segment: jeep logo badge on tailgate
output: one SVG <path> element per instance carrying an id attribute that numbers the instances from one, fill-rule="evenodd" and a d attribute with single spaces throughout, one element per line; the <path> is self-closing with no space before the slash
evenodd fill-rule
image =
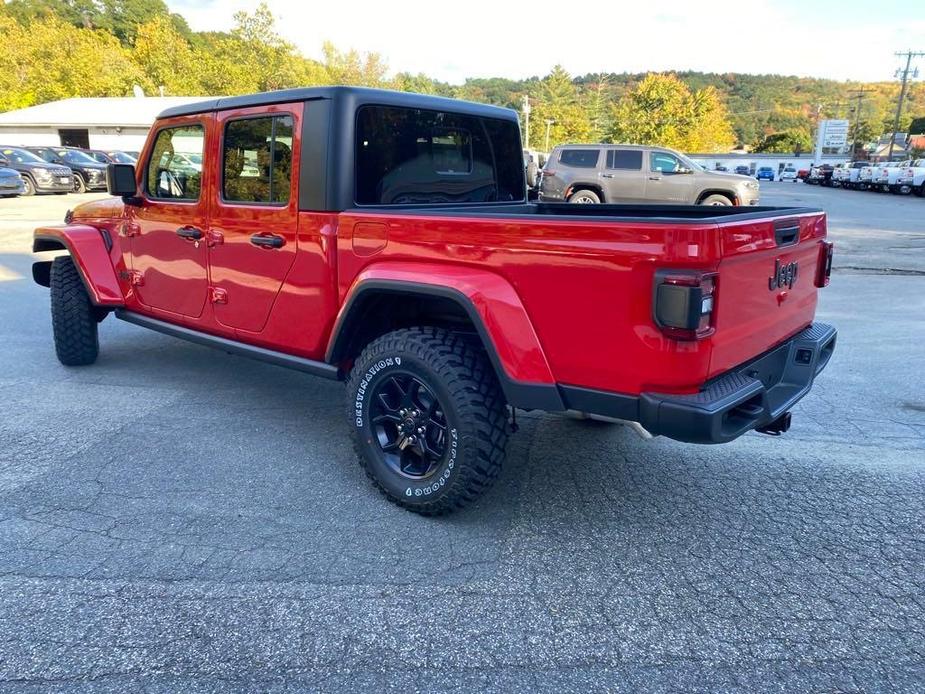
<path id="1" fill-rule="evenodd" d="M 798 270 L 798 264 L 794 262 L 782 265 L 780 259 L 776 259 L 774 271 L 772 275 L 769 279 L 769 290 L 773 290 L 786 287 L 789 289 L 793 286 L 797 278 Z"/>

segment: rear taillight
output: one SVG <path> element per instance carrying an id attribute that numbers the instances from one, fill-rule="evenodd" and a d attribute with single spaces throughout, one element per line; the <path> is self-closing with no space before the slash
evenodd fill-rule
<path id="1" fill-rule="evenodd" d="M 679 340 L 700 340 L 714 333 L 713 317 L 715 312 L 717 273 L 682 272 L 678 271 L 657 271 L 655 277 L 654 300 L 653 314 L 655 323 L 666 336 Z"/>
<path id="2" fill-rule="evenodd" d="M 817 263 L 815 283 L 816 287 L 821 288 L 825 287 L 829 284 L 832 267 L 834 244 L 831 242 L 822 242 Z"/>

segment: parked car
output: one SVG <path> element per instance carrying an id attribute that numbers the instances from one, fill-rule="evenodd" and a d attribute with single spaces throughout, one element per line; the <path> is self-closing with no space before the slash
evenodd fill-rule
<path id="1" fill-rule="evenodd" d="M 765 166 L 757 169 L 755 177 L 758 180 L 764 180 L 775 181 L 775 174 L 773 168 Z"/>
<path id="2" fill-rule="evenodd" d="M 105 165 L 109 163 L 121 163 L 134 164 L 138 159 L 120 151 L 110 151 L 95 149 L 80 149 L 96 161 Z"/>
<path id="3" fill-rule="evenodd" d="M 100 163 L 79 149 L 68 147 L 46 147 L 36 146 L 26 148 L 48 162 L 69 167 L 73 172 L 73 191 L 77 193 L 83 193 L 89 190 L 106 190 L 106 165 Z"/>
<path id="4" fill-rule="evenodd" d="M 912 163 L 912 159 L 900 162 L 895 162 L 874 167 L 872 179 L 872 185 L 878 187 L 880 191 L 906 195 L 912 192 L 911 186 L 898 183 L 899 179 L 905 171 Z"/>
<path id="5" fill-rule="evenodd" d="M 782 181 L 789 181 L 796 182 L 799 180 L 797 176 L 798 172 L 794 167 L 788 166 L 781 172 L 779 180 Z"/>
<path id="6" fill-rule="evenodd" d="M 19 172 L 14 169 L 5 167 L 7 166 L 0 159 L 0 197 L 14 197 L 22 194 L 26 192 L 26 187 L 24 181 Z"/>
<path id="7" fill-rule="evenodd" d="M 424 95 L 342 87 L 322 87 L 206 101 L 169 108 L 155 120 L 140 166 L 109 164 L 110 190 L 119 200 L 96 200 L 74 208 L 69 223 L 36 229 L 32 251 L 70 251 L 32 265 L 33 279 L 50 290 L 53 340 L 59 361 L 71 366 L 92 364 L 99 353 L 98 324 L 108 315 L 167 334 L 347 383 L 345 414 L 360 464 L 377 487 L 395 504 L 426 515 L 446 513 L 470 503 L 500 474 L 514 409 L 582 413 L 636 423 L 649 432 L 685 441 L 723 443 L 754 429 L 777 435 L 789 429 L 791 407 L 807 394 L 835 351 L 836 330 L 813 320 L 819 289 L 828 283 L 832 245 L 826 241 L 825 212 L 803 208 L 729 208 L 545 205 L 527 203 L 518 114 L 512 110 Z M 655 176 L 686 160 L 662 149 L 607 147 L 613 165 L 652 155 Z M 173 163 L 176 143 L 209 142 L 201 174 L 188 176 Z M 240 153 L 254 149 L 267 169 L 256 178 L 242 176 Z M 144 351 L 116 351 L 109 359 L 125 359 L 128 373 Z M 124 431 L 126 447 L 133 446 L 131 426 Z"/>
<path id="8" fill-rule="evenodd" d="M 752 172 L 749 166 L 745 165 L 739 165 L 735 167 L 735 174 L 749 176 L 753 173 Z"/>
<path id="9" fill-rule="evenodd" d="M 799 169 L 797 175 L 798 180 L 805 181 L 809 175 L 810 171 L 809 169 Z"/>
<path id="10" fill-rule="evenodd" d="M 539 196 L 539 202 L 604 203 L 658 203 L 730 206 L 735 205 L 757 205 L 759 200 L 759 185 L 749 177 L 706 170 L 680 153 L 667 148 L 636 145 L 561 145 L 553 149 L 542 172 Z"/>
<path id="11" fill-rule="evenodd" d="M 899 186 L 907 186 L 917 195 L 921 197 L 925 195 L 925 158 L 913 161 L 901 174 L 898 180 Z"/>
<path id="12" fill-rule="evenodd" d="M 813 185 L 832 186 L 832 175 L 835 168 L 829 164 L 822 164 L 817 166 L 813 166 L 810 170 L 809 176 L 805 179 L 805 183 Z"/>
<path id="13" fill-rule="evenodd" d="M 874 165 L 868 162 L 859 169 L 857 180 L 856 188 L 862 190 L 870 190 L 872 185 L 872 181 L 874 173 Z"/>
<path id="14" fill-rule="evenodd" d="M 29 196 L 39 193 L 49 193 L 64 194 L 72 190 L 73 182 L 73 174 L 70 168 L 58 165 L 52 165 L 26 149 L 15 147 L 0 147 L 0 165 L 16 170 L 23 179 L 25 187 L 24 195 Z"/>
<path id="15" fill-rule="evenodd" d="M 842 182 L 844 186 L 851 189 L 857 189 L 859 185 L 861 170 L 865 167 L 870 166 L 870 162 L 864 161 L 851 162 L 847 167 L 847 179 Z"/>

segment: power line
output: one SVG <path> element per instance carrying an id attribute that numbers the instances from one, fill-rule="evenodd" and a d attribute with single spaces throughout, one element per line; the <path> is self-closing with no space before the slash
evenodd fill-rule
<path id="1" fill-rule="evenodd" d="M 909 77 L 912 72 L 911 62 L 914 57 L 921 57 L 925 56 L 925 52 L 915 52 L 911 50 L 894 53 L 898 57 L 906 57 L 906 62 L 905 69 L 897 70 L 896 76 L 902 75 L 902 84 L 897 106 L 890 142 L 887 161 L 891 161 L 900 120 L 903 103 L 905 96 Z M 912 76 L 917 78 L 918 72 L 916 67 Z"/>

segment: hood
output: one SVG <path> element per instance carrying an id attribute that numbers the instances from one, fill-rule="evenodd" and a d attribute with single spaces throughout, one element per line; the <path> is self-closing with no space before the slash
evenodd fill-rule
<path id="1" fill-rule="evenodd" d="M 19 172 L 13 168 L 0 167 L 0 177 L 15 177 L 19 176 Z"/>
<path id="2" fill-rule="evenodd" d="M 753 182 L 754 178 L 750 176 L 737 174 L 728 172 L 714 171 L 708 170 L 704 172 L 712 176 L 720 177 L 727 180 L 732 180 L 740 183 L 749 182 Z"/>
<path id="3" fill-rule="evenodd" d="M 73 220 L 84 219 L 114 218 L 123 216 L 124 204 L 120 198 L 113 196 L 113 197 L 85 202 L 77 206 L 73 210 Z"/>

